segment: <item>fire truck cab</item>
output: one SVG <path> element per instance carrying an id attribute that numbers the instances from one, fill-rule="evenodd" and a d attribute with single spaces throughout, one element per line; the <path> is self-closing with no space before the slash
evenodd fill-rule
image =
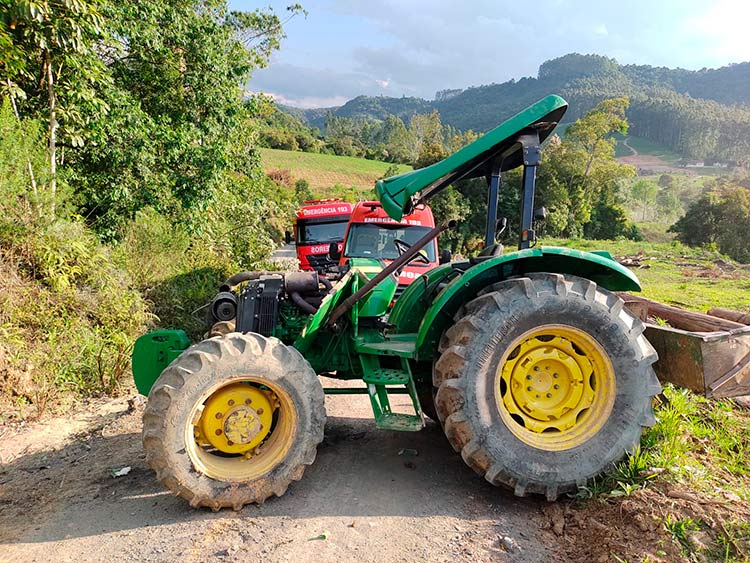
<path id="1" fill-rule="evenodd" d="M 381 261 L 384 266 L 390 263 L 399 256 L 397 240 L 412 245 L 425 235 L 435 224 L 431 209 L 426 205 L 417 207 L 413 213 L 404 216 L 400 222 L 395 221 L 389 217 L 378 201 L 366 201 L 355 204 L 344 239 L 343 249 L 340 253 L 339 266 L 344 268 L 351 260 L 362 259 L 371 259 Z M 424 273 L 437 266 L 439 262 L 437 242 L 433 240 L 423 248 L 424 252 L 421 260 L 414 260 L 401 270 L 398 280 L 399 289 L 398 294 L 408 285 Z"/>
<path id="2" fill-rule="evenodd" d="M 297 211 L 294 226 L 294 240 L 300 269 L 310 271 L 324 271 L 335 264 L 328 256 L 331 243 L 338 243 L 339 253 L 342 248 L 344 237 L 353 208 L 352 204 L 344 201 L 340 198 L 307 200 Z M 291 236 L 286 242 L 291 243 Z"/>

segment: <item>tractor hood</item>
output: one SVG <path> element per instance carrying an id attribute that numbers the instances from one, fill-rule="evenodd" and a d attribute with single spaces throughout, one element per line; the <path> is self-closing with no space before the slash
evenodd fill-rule
<path id="1" fill-rule="evenodd" d="M 559 96 L 551 95 L 546 97 L 507 120 L 478 139 L 445 159 L 425 168 L 381 180 L 376 183 L 376 190 L 381 204 L 391 218 L 400 222 L 403 215 L 408 214 L 418 202 L 428 199 L 457 180 L 489 176 L 492 163 L 499 156 L 502 160 L 501 172 L 523 165 L 522 149 L 517 136 L 532 128 L 538 132 L 540 142 L 544 141 L 556 127 L 567 109 L 567 103 Z"/>

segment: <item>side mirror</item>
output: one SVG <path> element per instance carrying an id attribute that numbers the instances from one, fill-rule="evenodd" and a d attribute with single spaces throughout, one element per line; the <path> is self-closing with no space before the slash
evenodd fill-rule
<path id="1" fill-rule="evenodd" d="M 545 207 L 541 207 L 535 210 L 534 211 L 534 219 L 537 220 L 545 220 L 547 217 L 547 211 Z"/>
<path id="2" fill-rule="evenodd" d="M 329 244 L 328 255 L 331 261 L 338 263 L 341 257 L 341 254 L 339 250 L 339 242 L 333 242 Z"/>
<path id="3" fill-rule="evenodd" d="M 441 264 L 445 264 L 451 262 L 452 258 L 452 254 L 450 250 L 448 249 L 443 249 L 441 252 L 439 260 L 440 265 Z"/>
<path id="4" fill-rule="evenodd" d="M 288 230 L 286 230 L 285 233 L 285 243 L 287 244 L 291 244 L 292 242 L 292 233 Z"/>

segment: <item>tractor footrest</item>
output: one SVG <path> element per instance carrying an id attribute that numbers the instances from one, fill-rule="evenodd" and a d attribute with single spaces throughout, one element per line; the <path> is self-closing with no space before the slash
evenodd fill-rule
<path id="1" fill-rule="evenodd" d="M 413 415 L 398 413 L 385 413 L 375 419 L 377 428 L 381 429 L 401 431 L 420 431 L 424 426 L 424 422 L 422 417 Z"/>
<path id="2" fill-rule="evenodd" d="M 375 368 L 366 373 L 363 377 L 364 382 L 368 384 L 381 385 L 405 385 L 409 383 L 411 379 L 410 373 L 399 369 L 381 368 Z"/>

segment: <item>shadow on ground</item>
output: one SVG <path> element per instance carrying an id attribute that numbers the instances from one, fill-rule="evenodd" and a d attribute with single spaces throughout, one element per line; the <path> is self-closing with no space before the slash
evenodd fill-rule
<path id="1" fill-rule="evenodd" d="M 538 499 L 517 499 L 505 491 L 492 487 L 471 471 L 447 443 L 439 426 L 431 422 L 419 433 L 378 431 L 370 420 L 329 416 L 324 441 L 319 448 L 317 458 L 299 483 L 294 483 L 283 497 L 269 499 L 263 506 L 248 506 L 238 513 L 227 511 L 218 514 L 190 508 L 186 502 L 167 493 L 146 464 L 140 440 L 140 416 L 131 413 L 109 421 L 104 428 L 90 434 L 82 434 L 60 449 L 19 456 L 0 469 L 0 541 L 37 543 L 118 532 L 179 522 L 231 517 L 254 518 L 289 516 L 298 519 L 334 516 L 345 518 L 452 516 L 463 519 L 488 516 L 495 511 L 534 511 L 541 505 Z M 127 475 L 115 479 L 110 471 L 128 466 L 132 468 Z"/>

